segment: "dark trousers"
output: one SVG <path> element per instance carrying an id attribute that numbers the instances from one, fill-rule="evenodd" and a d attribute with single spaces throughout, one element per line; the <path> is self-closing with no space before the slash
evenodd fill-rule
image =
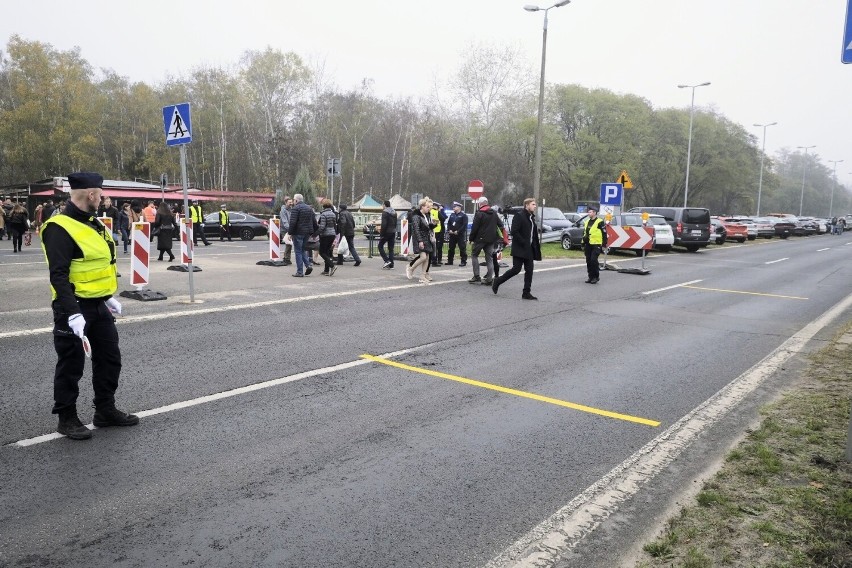
<path id="1" fill-rule="evenodd" d="M 92 351 L 92 381 L 94 393 L 94 403 L 97 408 L 114 404 L 114 395 L 117 389 L 120 372 L 122 366 L 118 335 L 114 318 L 102 300 L 78 299 L 78 303 L 86 324 L 84 333 L 90 342 Z M 58 302 L 53 301 L 54 319 L 54 346 L 58 357 L 54 378 L 54 406 L 52 412 L 58 414 L 62 409 L 75 407 L 79 392 L 79 381 L 82 377 L 85 363 L 85 358 L 81 340 L 73 334 L 68 325 L 68 315 L 64 313 Z"/>
<path id="2" fill-rule="evenodd" d="M 378 249 L 381 257 L 385 263 L 389 263 L 392 267 L 394 263 L 394 248 L 396 237 L 395 233 L 386 235 L 382 234 L 379 239 L 378 245 Z M 386 244 L 388 249 L 385 253 L 385 248 Z"/>
<path id="3" fill-rule="evenodd" d="M 433 263 L 438 264 L 442 264 L 443 255 L 443 251 L 444 233 L 435 233 L 436 242 L 433 250 L 431 254 Z"/>
<path id="4" fill-rule="evenodd" d="M 205 234 L 204 227 L 199 223 L 193 222 L 193 243 L 197 246 L 199 237 L 201 238 L 205 245 L 209 245 L 209 241 L 207 239 Z"/>
<path id="5" fill-rule="evenodd" d="M 223 227 L 220 227 L 220 242 L 223 241 L 224 237 L 227 237 L 228 241 L 232 241 L 232 238 L 230 230 L 230 225 L 227 225 Z"/>
<path id="6" fill-rule="evenodd" d="M 512 268 L 505 272 L 498 280 L 501 285 L 516 275 L 523 269 L 524 271 L 524 279 L 523 294 L 530 294 L 533 276 L 534 262 L 532 258 L 513 257 L 513 264 Z"/>
<path id="7" fill-rule="evenodd" d="M 447 256 L 447 263 L 453 263 L 455 248 L 458 247 L 460 259 L 462 263 L 467 263 L 466 234 L 449 234 L 449 240 Z"/>
<path id="8" fill-rule="evenodd" d="M 584 249 L 586 260 L 587 271 L 589 279 L 599 279 L 600 276 L 598 259 L 602 248 L 600 245 L 590 245 L 586 244 Z"/>
<path id="9" fill-rule="evenodd" d="M 325 262 L 324 272 L 328 272 L 334 263 L 333 256 L 333 244 L 335 239 L 335 235 L 321 235 L 319 243 L 319 253 Z"/>

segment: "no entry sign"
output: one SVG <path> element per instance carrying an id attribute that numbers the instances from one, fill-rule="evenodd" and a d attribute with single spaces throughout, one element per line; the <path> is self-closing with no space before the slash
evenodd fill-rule
<path id="1" fill-rule="evenodd" d="M 473 180 L 469 182 L 468 189 L 468 193 L 472 199 L 476 200 L 481 197 L 484 193 L 484 183 L 480 180 Z"/>

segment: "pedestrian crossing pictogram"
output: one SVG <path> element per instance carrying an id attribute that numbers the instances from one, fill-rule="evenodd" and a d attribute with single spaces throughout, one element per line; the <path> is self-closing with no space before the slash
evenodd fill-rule
<path id="1" fill-rule="evenodd" d="M 191 123 L 189 103 L 184 103 L 176 105 L 168 106 L 163 108 L 164 125 L 166 137 L 166 142 L 169 146 L 189 143 L 192 139 L 191 130 Z"/>

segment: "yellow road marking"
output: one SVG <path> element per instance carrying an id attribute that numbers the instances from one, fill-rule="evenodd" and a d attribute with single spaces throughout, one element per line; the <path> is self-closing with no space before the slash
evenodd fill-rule
<path id="1" fill-rule="evenodd" d="M 414 372 L 451 380 L 470 385 L 484 388 L 552 404 L 607 417 L 646 425 L 654 427 L 658 427 L 661 423 L 657 421 L 613 412 L 531 393 L 449 374 L 416 367 L 363 353 L 360 357 L 374 362 Z"/>
<path id="2" fill-rule="evenodd" d="M 686 285 L 683 288 L 689 288 L 699 290 L 723 292 L 730 293 L 760 296 L 799 300 L 806 300 L 810 299 L 806 297 L 790 296 L 773 294 L 742 291 L 711 288 Z"/>

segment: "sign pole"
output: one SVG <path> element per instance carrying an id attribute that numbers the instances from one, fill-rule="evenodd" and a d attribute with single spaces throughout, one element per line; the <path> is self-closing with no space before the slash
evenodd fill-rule
<path id="1" fill-rule="evenodd" d="M 184 205 L 184 211 L 185 213 L 189 211 L 188 195 L 188 186 L 186 164 L 186 144 L 180 144 L 180 156 L 182 180 Z M 188 255 L 189 290 L 190 298 L 190 303 L 194 303 L 193 262 L 192 253 Z M 199 224 L 204 221 L 200 219 Z"/>

